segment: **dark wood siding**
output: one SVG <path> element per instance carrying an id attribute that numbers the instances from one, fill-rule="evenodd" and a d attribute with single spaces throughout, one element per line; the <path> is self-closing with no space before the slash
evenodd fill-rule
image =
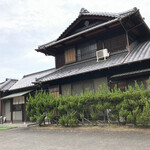
<path id="1" fill-rule="evenodd" d="M 57 54 L 55 58 L 56 69 L 57 68 L 58 68 L 66 64 L 65 63 L 64 53 L 59 53 L 61 54 Z"/>
<path id="2" fill-rule="evenodd" d="M 107 48 L 110 53 L 111 51 L 111 53 L 126 49 L 126 38 L 125 34 L 124 34 L 111 38 L 107 39 L 103 41 L 101 40 L 99 40 L 97 44 L 98 48 L 98 50 L 105 48 Z"/>
<path id="3" fill-rule="evenodd" d="M 71 49 L 67 49 L 65 52 L 65 64 L 71 63 L 76 61 L 76 53 L 75 48 L 69 48 Z"/>

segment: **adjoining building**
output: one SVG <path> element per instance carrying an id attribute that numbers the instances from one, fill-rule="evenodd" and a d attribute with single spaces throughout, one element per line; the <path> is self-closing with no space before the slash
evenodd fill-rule
<path id="1" fill-rule="evenodd" d="M 26 103 L 26 98 L 30 92 L 32 95 L 37 90 L 44 89 L 49 92 L 54 93 L 56 96 L 68 94 L 79 94 L 87 89 L 96 91 L 100 86 L 104 84 L 113 88 L 115 84 L 123 91 L 128 84 L 134 86 L 135 79 L 139 83 L 143 82 L 146 89 L 147 87 L 147 80 L 150 75 L 150 30 L 137 8 L 134 8 L 125 12 L 117 13 L 108 13 L 104 12 L 102 13 L 90 12 L 85 9 L 81 9 L 79 15 L 71 25 L 59 36 L 57 40 L 39 46 L 35 51 L 44 53 L 46 55 L 50 55 L 55 57 L 55 68 L 25 76 L 13 85 L 9 90 L 9 95 L 1 98 L 3 109 L 3 105 L 7 100 L 10 104 L 10 114 L 3 113 L 2 115 L 9 115 L 7 118 L 8 121 L 26 121 L 28 120 L 25 109 Z"/>
<path id="2" fill-rule="evenodd" d="M 56 69 L 48 69 L 50 70 L 45 70 L 40 72 L 32 73 L 34 74 L 25 75 L 22 79 L 18 81 L 13 85 L 9 88 L 9 94 L 6 95 L 8 96 L 3 96 L 0 100 L 0 101 L 2 105 L 2 114 L 3 118 L 5 115 L 7 123 L 8 122 L 24 122 L 28 121 L 28 118 L 26 114 L 26 104 L 27 98 L 29 94 L 34 94 L 34 92 L 40 89 L 39 85 L 35 85 L 34 82 L 35 82 L 37 78 L 44 76 L 54 71 Z"/>
<path id="3" fill-rule="evenodd" d="M 15 79 L 6 79 L 4 82 L 0 83 L 0 98 L 5 96 L 6 95 L 10 94 L 9 93 L 9 89 L 18 81 Z M 4 101 L 6 102 L 2 104 L 2 102 L 0 99 L 0 115 L 1 117 L 3 113 L 4 116 L 7 116 L 7 114 L 10 114 L 10 108 L 9 110 L 10 103 L 8 101 Z"/>

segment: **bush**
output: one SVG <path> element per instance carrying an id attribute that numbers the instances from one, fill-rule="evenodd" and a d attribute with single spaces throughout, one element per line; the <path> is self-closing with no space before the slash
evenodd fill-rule
<path id="1" fill-rule="evenodd" d="M 132 123 L 135 125 L 140 124 L 147 127 L 150 123 L 150 93 L 148 90 L 144 90 L 142 83 L 140 87 L 135 81 L 135 88 L 128 86 L 124 92 L 120 90 L 116 85 L 112 91 L 106 86 L 101 86 L 97 92 L 87 90 L 85 93 L 81 93 L 79 96 L 75 95 L 69 96 L 61 96 L 61 95 L 57 98 L 52 94 L 47 93 L 42 90 L 40 92 L 36 92 L 34 96 L 29 95 L 27 102 L 26 108 L 27 114 L 31 121 L 37 121 L 41 125 L 44 121 L 45 116 L 48 116 L 52 121 L 57 115 L 59 119 L 58 123 L 63 126 L 77 126 L 80 122 L 77 120 L 82 120 L 82 123 L 84 123 L 84 119 L 91 119 L 95 121 L 100 120 L 100 114 L 103 113 L 104 117 L 104 122 L 106 122 L 106 118 L 105 114 L 107 110 L 111 110 L 109 114 L 107 112 L 107 116 L 110 123 L 111 120 L 119 122 L 123 121 L 126 123 Z M 149 84 L 150 86 L 150 79 Z"/>
<path id="2" fill-rule="evenodd" d="M 37 117 L 37 121 L 39 124 L 40 126 L 44 121 L 45 115 L 40 115 L 38 116 Z"/>

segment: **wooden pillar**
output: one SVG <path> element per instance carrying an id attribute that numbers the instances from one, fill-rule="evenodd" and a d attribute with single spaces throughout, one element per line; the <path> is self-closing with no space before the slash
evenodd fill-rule
<path id="1" fill-rule="evenodd" d="M 0 116 L 2 116 L 2 103 L 0 99 Z"/>
<path id="2" fill-rule="evenodd" d="M 27 118 L 26 107 L 26 96 L 23 98 L 25 98 L 23 108 L 24 114 L 23 112 L 24 116 L 24 122 L 27 122 Z"/>
<path id="3" fill-rule="evenodd" d="M 11 121 L 13 124 L 13 100 L 14 99 L 10 100 L 10 104 L 11 116 Z"/>

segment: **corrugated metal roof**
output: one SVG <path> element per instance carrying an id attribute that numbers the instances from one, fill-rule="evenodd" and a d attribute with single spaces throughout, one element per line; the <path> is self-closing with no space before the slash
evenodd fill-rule
<path id="1" fill-rule="evenodd" d="M 26 91 L 17 93 L 11 94 L 7 96 L 0 98 L 0 100 L 8 99 L 17 97 L 22 96 L 32 91 L 30 90 L 31 91 Z"/>
<path id="2" fill-rule="evenodd" d="M 146 59 L 150 59 L 150 40 L 148 40 L 148 41 L 136 44 L 138 45 L 133 49 L 131 49 L 131 53 L 130 54 L 127 58 L 124 63 L 129 63 L 142 60 Z"/>
<path id="3" fill-rule="evenodd" d="M 0 91 L 5 91 L 10 89 L 18 80 L 14 79 L 5 79 L 7 80 L 1 83 L 0 84 Z"/>
<path id="4" fill-rule="evenodd" d="M 100 62 L 96 62 L 96 58 L 94 59 L 89 60 L 75 63 L 74 64 L 66 65 L 52 73 L 49 74 L 43 77 L 38 79 L 37 81 L 41 81 L 42 82 L 54 80 L 67 77 L 76 75 L 88 72 L 96 71 L 97 70 L 101 70 L 107 68 L 116 66 L 134 62 L 139 61 L 141 61 L 145 59 L 150 59 L 150 39 L 149 41 L 143 42 L 137 44 L 136 42 L 130 45 L 131 52 L 130 54 L 127 58 L 123 64 L 122 63 L 122 61 L 125 57 L 127 53 L 127 50 L 121 53 L 112 54 L 106 61 L 102 60 Z"/>
<path id="5" fill-rule="evenodd" d="M 51 69 L 47 70 L 31 74 L 27 75 L 26 75 L 20 80 L 9 89 L 12 90 L 23 88 L 34 86 L 34 85 L 33 81 L 34 83 L 38 77 L 39 78 L 51 73 L 55 71 L 55 69 Z"/>

